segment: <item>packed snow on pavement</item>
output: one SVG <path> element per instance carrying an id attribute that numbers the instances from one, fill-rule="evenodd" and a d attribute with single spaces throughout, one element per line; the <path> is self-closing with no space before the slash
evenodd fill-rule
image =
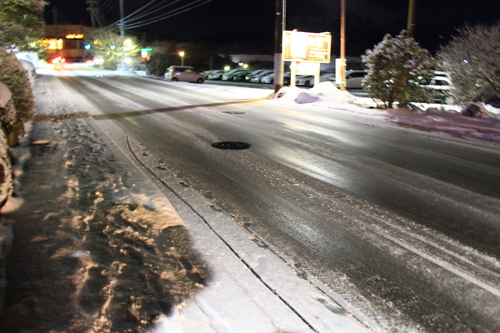
<path id="1" fill-rule="evenodd" d="M 12 240 L 9 231 L 13 227 L 15 237 L 7 268 L 9 276 L 15 277 L 7 292 L 6 307 L 0 322 L 0 331 L 115 332 L 153 331 L 158 332 L 352 332 L 385 329 L 313 279 L 302 279 L 297 271 L 275 255 L 262 241 L 243 228 L 221 209 L 179 179 L 146 148 L 126 136 L 109 120 L 95 122 L 91 117 L 99 113 L 93 106 L 70 92 L 51 76 L 42 74 L 36 81 L 37 116 L 22 144 L 12 150 L 16 160 L 16 194 L 2 210 L 2 247 L 6 248 Z M 309 90 L 285 88 L 273 96 L 271 90 L 205 85 L 200 88 L 245 99 L 271 96 L 274 103 L 299 103 L 309 110 L 354 115 L 361 121 L 380 126 L 401 126 L 498 141 L 500 130 L 500 122 L 494 118 L 473 119 L 461 116 L 457 107 L 434 106 L 426 112 L 418 113 L 401 110 L 379 110 L 370 99 L 355 98 L 328 83 Z M 498 114 L 498 109 L 490 108 L 491 114 Z M 196 202 L 197 211 L 187 203 Z M 155 169 L 154 176 L 145 171 Z"/>

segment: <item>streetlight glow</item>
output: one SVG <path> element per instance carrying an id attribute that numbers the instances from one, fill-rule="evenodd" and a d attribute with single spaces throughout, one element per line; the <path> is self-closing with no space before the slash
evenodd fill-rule
<path id="1" fill-rule="evenodd" d="M 181 58 L 181 66 L 184 66 L 184 60 L 185 52 L 183 51 L 181 51 L 178 53 Z"/>

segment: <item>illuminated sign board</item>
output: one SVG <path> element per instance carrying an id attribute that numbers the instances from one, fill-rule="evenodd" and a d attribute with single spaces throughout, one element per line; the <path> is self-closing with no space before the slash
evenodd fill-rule
<path id="1" fill-rule="evenodd" d="M 65 36 L 67 40 L 68 39 L 83 39 L 84 35 L 82 34 L 69 34 Z"/>
<path id="2" fill-rule="evenodd" d="M 286 61 L 304 61 L 330 63 L 331 37 L 330 33 L 313 33 L 294 31 L 283 31 L 283 59 Z"/>

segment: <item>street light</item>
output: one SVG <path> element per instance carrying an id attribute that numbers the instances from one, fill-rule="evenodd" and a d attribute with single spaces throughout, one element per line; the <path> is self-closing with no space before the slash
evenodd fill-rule
<path id="1" fill-rule="evenodd" d="M 181 58 L 181 66 L 184 66 L 184 59 L 185 53 L 184 51 L 181 51 L 180 50 L 179 55 Z"/>

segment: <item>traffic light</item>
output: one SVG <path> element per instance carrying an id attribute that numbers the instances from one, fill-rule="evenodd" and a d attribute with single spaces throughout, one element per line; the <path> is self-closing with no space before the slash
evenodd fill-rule
<path id="1" fill-rule="evenodd" d="M 90 44 L 84 44 L 84 49 L 86 50 L 90 50 L 92 47 L 92 45 Z"/>

